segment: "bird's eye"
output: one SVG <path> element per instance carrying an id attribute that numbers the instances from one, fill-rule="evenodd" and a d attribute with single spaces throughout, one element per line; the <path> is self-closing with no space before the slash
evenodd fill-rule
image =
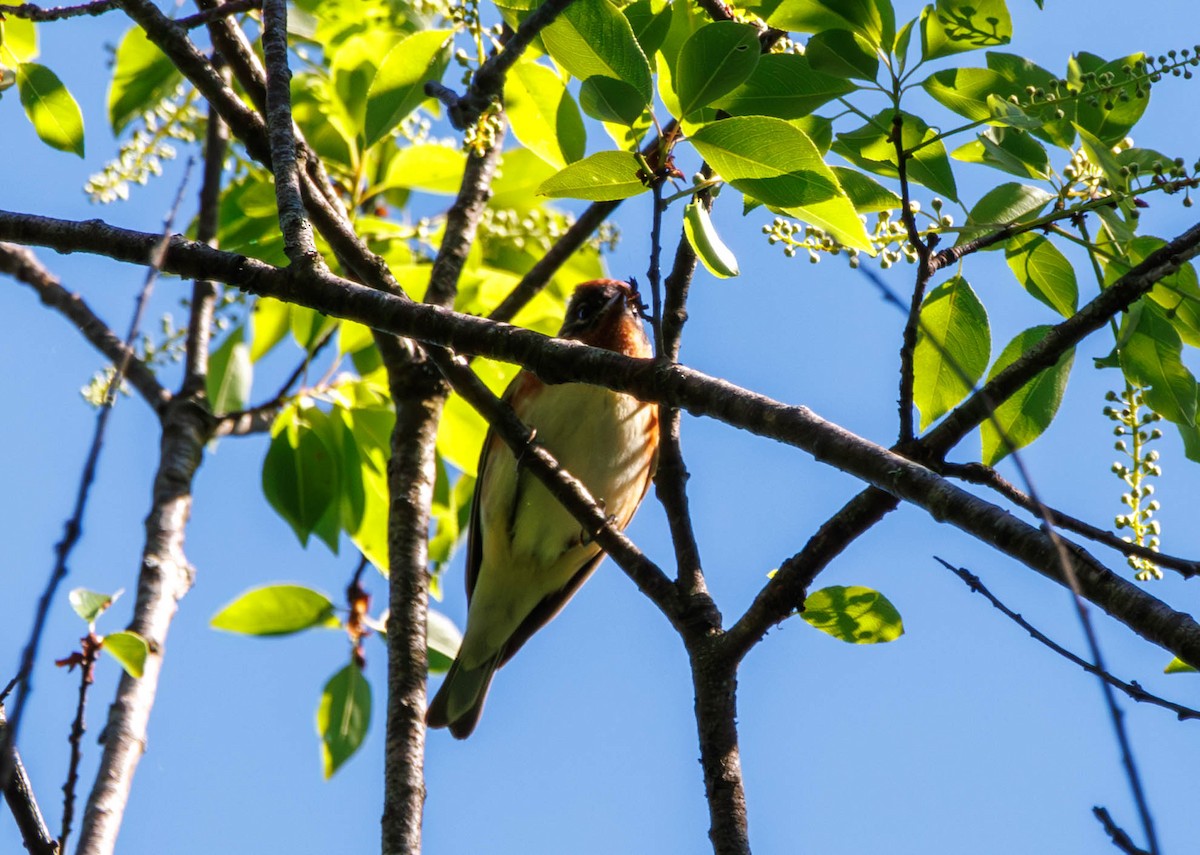
<path id="1" fill-rule="evenodd" d="M 595 312 L 596 306 L 589 302 L 581 302 L 576 308 L 574 314 L 574 320 L 578 322 L 588 321 Z"/>

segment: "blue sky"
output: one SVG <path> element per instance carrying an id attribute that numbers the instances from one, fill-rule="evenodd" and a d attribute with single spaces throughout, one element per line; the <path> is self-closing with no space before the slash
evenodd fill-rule
<path id="1" fill-rule="evenodd" d="M 932 559 L 966 565 L 1009 604 L 1068 647 L 1083 648 L 1066 592 L 915 509 L 900 509 L 851 547 L 819 583 L 868 586 L 884 591 L 902 612 L 907 633 L 893 644 L 853 648 L 793 620 L 772 631 L 741 668 L 739 716 L 752 845 L 759 852 L 1095 853 L 1108 847 L 1090 808 L 1102 803 L 1133 833 L 1135 816 L 1096 681 L 1027 638 Z M 366 652 L 377 704 L 366 746 L 330 782 L 322 781 L 313 717 L 321 686 L 347 660 L 345 637 L 324 631 L 281 640 L 254 640 L 213 632 L 207 619 L 242 590 L 269 581 L 299 581 L 338 595 L 355 567 L 348 547 L 337 558 L 316 542 L 306 551 L 261 498 L 260 474 L 265 438 L 222 442 L 200 470 L 187 550 L 198 576 L 173 625 L 150 737 L 121 836 L 122 852 L 360 852 L 377 848 L 382 778 L 384 649 L 376 642 Z M 613 564 L 607 562 L 567 610 L 499 674 L 478 732 L 464 744 L 436 732 L 429 738 L 426 848 L 429 853 L 697 853 L 709 848 L 686 656 L 666 622 Z M 719 281 L 698 273 L 682 357 L 688 364 L 818 413 L 887 446 L 895 437 L 896 359 L 903 318 L 843 263 L 783 259 L 727 190 L 715 218 L 743 266 L 740 279 Z M 93 419 L 77 393 L 101 361 L 63 320 L 42 309 L 28 290 L 7 280 L 0 287 L 0 311 L 12 320 L 1 348 L 3 397 L 5 587 L 0 602 L 0 645 L 12 673 L 73 496 Z M 816 526 L 859 489 L 855 481 L 797 452 L 712 422 L 687 418 L 684 425 L 690 496 L 710 587 L 729 622 L 742 612 L 771 569 L 800 548 Z M 125 400 L 114 415 L 83 537 L 47 631 L 21 747 L 52 826 L 57 828 L 76 680 L 48 664 L 73 649 L 84 627 L 65 603 L 67 588 L 133 589 L 157 443 L 156 424 L 139 400 Z M 125 204 L 97 209 L 79 189 L 115 150 L 104 121 L 104 43 L 118 40 L 125 21 L 114 14 L 42 28 L 43 61 L 61 74 L 85 110 L 88 161 L 38 146 L 11 90 L 1 102 L 0 208 L 156 229 L 181 173 L 177 165 Z M 1103 526 L 1120 509 L 1110 423 L 1098 413 L 1117 376 L 1091 368 L 1112 344 L 1100 334 L 1081 346 L 1058 421 L 1024 456 L 1046 501 Z M 1059 70 L 1073 49 L 1113 56 L 1189 46 L 1200 36 L 1186 0 L 1142 3 L 1140 18 L 1120 2 L 1012 2 L 1017 34 L 1011 50 Z M 1191 852 L 1200 831 L 1193 781 L 1200 731 L 1161 710 L 1122 702 L 1165 852 Z M 39 253 L 44 261 L 118 329 L 125 326 L 143 272 L 87 257 Z M 1192 523 L 1200 477 L 1168 430 L 1159 493 L 1165 550 L 1200 555 L 1200 532 Z M 990 312 L 995 353 L 1015 332 L 1054 317 L 1018 290 L 1000 257 L 972 259 L 965 272 Z M 1193 160 L 1198 156 L 1195 82 L 1168 80 L 1156 89 L 1136 142 Z M 1184 703 L 1200 704 L 1197 678 L 1160 674 L 1169 656 L 1097 616 L 1110 670 Z M 648 199 L 621 207 L 622 244 L 608 260 L 611 274 L 645 276 Z M 90 784 L 116 669 L 106 660 L 92 694 L 83 781 Z M 664 567 L 673 563 L 661 509 L 650 499 L 629 532 Z M 1157 198 L 1145 215 L 1146 231 L 1170 238 L 1194 222 L 1178 202 Z M 1200 593 L 1171 574 L 1152 591 L 1184 611 L 1200 610 Z M 442 609 L 460 624 L 465 612 L 460 568 L 452 568 Z M 154 316 L 177 307 L 182 285 L 168 278 L 158 286 Z M 977 198 L 997 174 L 961 170 L 964 198 Z M 255 388 L 268 391 L 290 367 L 289 358 L 266 363 Z M 101 620 L 100 631 L 119 629 L 128 618 L 132 593 Z M 20 843 L 10 820 L 0 820 L 0 848 L 14 852 Z M 885 274 L 900 292 L 912 286 L 910 267 Z M 1074 256 L 1084 296 L 1095 292 L 1083 260 Z M 977 457 L 977 436 L 950 457 Z M 377 603 L 386 599 L 383 580 L 368 580 Z M 1096 548 L 1109 567 L 1124 568 L 1122 558 Z"/>

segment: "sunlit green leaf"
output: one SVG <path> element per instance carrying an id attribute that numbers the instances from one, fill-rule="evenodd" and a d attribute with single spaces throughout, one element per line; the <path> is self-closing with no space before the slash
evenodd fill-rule
<path id="1" fill-rule="evenodd" d="M 441 195 L 457 195 L 466 163 L 466 155 L 459 148 L 435 143 L 415 143 L 401 149 L 390 159 L 384 179 L 370 195 L 394 188 L 406 188 Z"/>
<path id="2" fill-rule="evenodd" d="M 983 68 L 953 68 L 935 72 L 920 84 L 930 96 L 951 110 L 973 121 L 984 121 L 992 118 L 993 112 L 988 103 L 989 95 L 1006 98 L 1010 95 L 1020 96 L 1024 94 L 1017 85 L 995 70 Z"/>
<path id="3" fill-rule="evenodd" d="M 222 343 L 210 356 L 208 373 L 206 379 L 208 400 L 214 413 L 226 413 L 243 409 L 249 397 L 253 375 L 253 370 L 250 350 L 244 342 L 244 328 L 239 326 L 232 330 Z"/>
<path id="4" fill-rule="evenodd" d="M 987 368 L 991 350 L 990 329 L 986 310 L 965 279 L 957 276 L 940 285 L 928 294 L 922 304 L 917 342 L 913 357 L 914 368 L 913 389 L 914 401 L 920 412 L 920 427 L 922 431 L 965 398 Z"/>
<path id="5" fill-rule="evenodd" d="M 252 321 L 252 339 L 249 353 L 251 362 L 256 362 L 269 352 L 286 336 L 290 329 L 290 305 L 269 297 L 258 297 L 255 302 L 251 315 Z"/>
<path id="6" fill-rule="evenodd" d="M 1073 316 L 1078 304 L 1078 287 L 1073 267 L 1061 251 L 1043 236 L 1025 233 L 1009 239 L 1006 244 L 1006 258 L 1018 281 L 1030 294 L 1065 317 Z"/>
<path id="7" fill-rule="evenodd" d="M 993 465 L 1013 451 L 1027 445 L 1043 433 L 1053 420 L 1063 397 L 1074 358 L 1074 349 L 1070 348 L 1060 357 L 1056 364 L 1042 371 L 996 408 L 993 418 L 983 422 L 981 427 L 982 441 L 982 460 L 985 465 Z M 1052 328 L 1048 326 L 1036 326 L 1017 335 L 1002 351 L 989 373 L 989 380 L 1039 342 Z"/>
<path id="8" fill-rule="evenodd" d="M 820 73 L 813 69 L 807 56 L 796 53 L 762 55 L 750 77 L 730 94 L 717 100 L 714 105 L 733 115 L 763 115 L 786 119 L 793 119 L 806 116 L 825 103 L 855 90 L 858 86 L 849 80 Z"/>
<path id="9" fill-rule="evenodd" d="M 839 78 L 854 78 L 873 82 L 878 72 L 879 59 L 873 48 L 863 38 L 847 30 L 834 29 L 816 33 L 809 40 L 805 54 L 808 58 L 814 71 Z"/>
<path id="10" fill-rule="evenodd" d="M 903 622 L 895 606 L 881 593 L 870 588 L 859 586 L 830 586 L 810 593 L 806 598 L 801 616 L 807 623 L 839 640 L 854 644 L 872 644 L 894 641 L 904 633 Z"/>
<path id="11" fill-rule="evenodd" d="M 578 107 L 560 77 L 548 67 L 529 61 L 518 61 L 505 80 L 505 108 L 514 134 L 522 144 L 552 165 L 561 169 L 583 157 L 585 151 L 586 133 Z"/>
<path id="12" fill-rule="evenodd" d="M 1076 90 L 1085 93 L 1083 97 L 1075 99 L 1075 124 L 1092 135 L 1106 148 L 1113 146 L 1127 135 L 1144 113 L 1148 105 L 1150 89 L 1145 83 L 1130 80 L 1130 70 L 1145 59 L 1145 54 L 1137 53 L 1108 62 L 1090 53 L 1081 52 L 1069 58 L 1067 81 Z M 1095 82 L 1085 82 L 1084 75 L 1095 75 Z"/>
<path id="13" fill-rule="evenodd" d="M 1008 225 L 1034 219 L 1056 196 L 1038 187 L 1013 183 L 1005 183 L 991 189 L 973 206 L 955 244 L 959 246 L 992 233 Z"/>
<path id="14" fill-rule="evenodd" d="M 965 144 L 952 152 L 951 156 L 963 162 L 984 164 L 1022 178 L 1046 179 L 1050 173 L 1049 157 L 1044 147 L 1028 133 L 1009 128 L 989 128 L 973 141 Z"/>
<path id="15" fill-rule="evenodd" d="M 641 168 L 632 152 L 602 151 L 574 163 L 542 182 L 538 189 L 540 195 L 596 201 L 619 200 L 640 194 L 648 189 L 639 176 Z"/>
<path id="16" fill-rule="evenodd" d="M 112 79 L 108 94 L 108 114 L 113 133 L 119 135 L 133 119 L 155 107 L 161 99 L 172 93 L 182 78 L 180 71 L 148 38 L 141 26 L 134 26 L 123 36 L 115 54 Z"/>
<path id="17" fill-rule="evenodd" d="M 84 588 L 77 588 L 70 591 L 68 597 L 69 602 L 75 612 L 90 625 L 106 610 L 110 607 L 120 595 L 121 591 L 111 594 L 92 591 Z"/>
<path id="18" fill-rule="evenodd" d="M 1005 45 L 1011 41 L 1013 30 L 1011 18 L 1004 0 L 936 0 L 935 5 L 925 7 L 921 17 L 922 55 L 926 61 L 962 52 Z"/>
<path id="19" fill-rule="evenodd" d="M 361 746 L 369 726 L 371 706 L 371 693 L 369 684 L 355 664 L 351 663 L 333 675 L 324 687 L 316 715 L 317 730 L 322 742 L 323 774 L 328 780 Z"/>
<path id="20" fill-rule="evenodd" d="M 857 170 L 841 167 L 831 168 L 858 214 L 874 213 L 889 210 L 898 210 L 903 202 L 898 195 Z"/>
<path id="21" fill-rule="evenodd" d="M 749 78 L 757 65 L 761 51 L 757 31 L 753 26 L 721 20 L 701 27 L 682 46 L 676 64 L 674 82 L 682 114 L 686 116 L 732 92 Z"/>
<path id="22" fill-rule="evenodd" d="M 891 46 L 895 33 L 894 13 L 890 0 L 784 0 L 769 14 L 768 21 L 772 26 L 792 31 L 816 33 L 834 29 L 850 30 L 865 38 L 872 47 Z"/>
<path id="23" fill-rule="evenodd" d="M 277 418 L 271 443 L 264 461 L 262 479 L 264 492 L 270 504 L 289 524 L 304 544 L 336 496 L 338 469 L 335 452 L 305 420 L 297 407 L 289 407 Z"/>
<path id="24" fill-rule="evenodd" d="M 652 93 L 650 67 L 627 18 L 608 0 L 574 0 L 542 33 L 543 42 L 553 59 L 580 81 L 596 75 L 627 81 L 641 96 L 644 104 L 650 101 Z"/>
<path id="25" fill-rule="evenodd" d="M 462 639 L 462 634 L 451 620 L 440 612 L 429 608 L 427 615 L 427 640 L 428 668 L 431 673 L 442 673 L 448 670 L 458 652 Z"/>
<path id="26" fill-rule="evenodd" d="M 84 129 L 82 113 L 76 101 L 55 73 L 45 66 L 30 62 L 17 64 L 16 81 L 22 105 L 39 138 L 52 148 L 75 154 L 82 158 L 84 154 Z"/>
<path id="27" fill-rule="evenodd" d="M 393 47 L 379 67 L 368 94 L 364 131 L 366 146 L 370 147 L 387 135 L 426 98 L 423 88 L 426 81 L 439 80 L 449 60 L 449 47 L 453 32 L 449 30 L 427 30 L 412 34 Z"/>
<path id="28" fill-rule="evenodd" d="M 636 124 L 645 111 L 645 104 L 639 92 L 632 86 L 624 81 L 609 77 L 593 76 L 583 81 L 579 91 L 579 103 L 585 114 L 600 121 L 630 126 Z"/>
<path id="29" fill-rule="evenodd" d="M 33 21 L 11 16 L 0 22 L 0 65 L 15 64 L 35 59 L 39 52 L 36 27 Z"/>
<path id="30" fill-rule="evenodd" d="M 1195 425 L 1197 417 L 1197 380 L 1182 362 L 1182 340 L 1162 309 L 1152 302 L 1140 303 L 1140 312 L 1127 315 L 1122 325 L 1119 349 L 1121 368 L 1132 383 L 1146 387 L 1145 398 L 1147 404 L 1169 421 L 1185 425 Z"/>
<path id="31" fill-rule="evenodd" d="M 241 634 L 263 636 L 285 635 L 317 627 L 337 627 L 337 621 L 334 617 L 334 604 L 327 596 L 311 588 L 294 584 L 275 584 L 248 590 L 222 608 L 209 622 L 213 628 Z"/>
<path id="32" fill-rule="evenodd" d="M 1174 657 L 1168 664 L 1164 670 L 1166 674 L 1182 673 L 1197 672 L 1196 668 L 1188 664 L 1178 657 Z"/>
<path id="33" fill-rule="evenodd" d="M 104 635 L 102 649 L 113 657 L 132 678 L 139 679 L 143 676 L 145 663 L 149 652 L 149 646 L 146 640 L 140 635 L 132 631 L 122 631 Z"/>
<path id="34" fill-rule="evenodd" d="M 907 174 L 909 179 L 953 200 L 958 198 L 954 176 L 942 142 L 933 138 L 938 134 L 919 117 L 906 113 L 901 113 L 901 144 L 905 150 L 913 153 L 907 159 Z M 858 129 L 838 135 L 831 149 L 867 171 L 893 178 L 898 177 L 898 157 L 893 136 L 893 111 L 884 111 Z"/>

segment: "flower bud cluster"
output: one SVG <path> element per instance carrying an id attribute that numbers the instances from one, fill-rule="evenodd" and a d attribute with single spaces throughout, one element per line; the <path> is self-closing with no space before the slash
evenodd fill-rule
<path id="1" fill-rule="evenodd" d="M 1114 518 L 1114 525 L 1119 530 L 1127 530 L 1131 533 L 1123 536 L 1123 540 L 1158 551 L 1161 529 L 1159 521 L 1151 518 L 1161 505 L 1153 496 L 1155 486 L 1148 479 L 1161 476 L 1160 453 L 1147 447 L 1162 436 L 1161 430 L 1151 426 L 1162 419 L 1159 414 L 1146 406 L 1142 388 L 1127 385 L 1123 393 L 1109 392 L 1105 399 L 1111 403 L 1103 408 L 1104 415 L 1117 424 L 1112 433 L 1118 438 L 1113 447 L 1129 459 L 1128 465 L 1119 461 L 1113 462 L 1111 470 L 1129 488 L 1120 498 L 1128 510 Z M 1126 560 L 1140 581 L 1162 578 L 1162 571 L 1154 562 L 1141 556 L 1129 555 Z"/>

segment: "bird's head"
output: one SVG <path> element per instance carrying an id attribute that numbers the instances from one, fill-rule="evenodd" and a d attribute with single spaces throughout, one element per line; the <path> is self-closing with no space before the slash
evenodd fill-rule
<path id="1" fill-rule="evenodd" d="M 636 288 L 628 282 L 604 279 L 586 282 L 577 286 L 567 305 L 564 322 L 557 336 L 637 357 L 649 357 L 652 352 L 641 321 L 642 304 Z"/>

